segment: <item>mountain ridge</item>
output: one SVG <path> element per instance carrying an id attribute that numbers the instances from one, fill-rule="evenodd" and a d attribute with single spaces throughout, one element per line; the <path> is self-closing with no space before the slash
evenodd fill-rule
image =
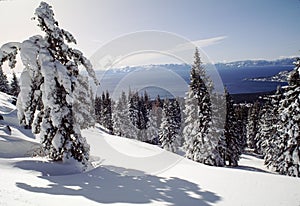
<path id="1" fill-rule="evenodd" d="M 257 60 L 245 60 L 233 61 L 224 63 L 220 62 L 212 64 L 213 63 L 204 63 L 204 67 L 206 65 L 213 65 L 217 67 L 218 68 L 240 68 L 245 67 L 274 66 L 293 66 L 293 62 L 295 61 L 295 58 L 279 58 L 281 59 L 269 60 L 263 60 L 265 59 Z M 133 70 L 140 69 L 150 69 L 154 67 L 168 67 L 166 68 L 173 67 L 190 67 L 190 65 L 185 63 L 180 64 L 172 63 L 169 63 L 165 64 L 157 64 L 141 65 L 129 66 L 112 68 L 109 70 L 118 71 L 129 72 Z M 104 70 L 97 70 L 98 72 Z"/>

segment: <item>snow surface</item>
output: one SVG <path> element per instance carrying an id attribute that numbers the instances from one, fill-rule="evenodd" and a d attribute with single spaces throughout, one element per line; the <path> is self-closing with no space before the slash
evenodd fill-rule
<path id="1" fill-rule="evenodd" d="M 43 157 L 32 157 L 39 149 L 38 139 L 27 130 L 20 128 L 17 124 L 15 106 L 9 103 L 10 96 L 0 93 L 0 112 L 5 119 L 0 121 L 1 125 L 0 132 L 0 205 L 40 205 L 45 206 L 52 205 L 136 205 L 140 204 L 147 205 L 205 206 L 212 205 L 224 205 L 228 206 L 241 205 L 279 205 L 300 206 L 300 178 L 282 176 L 270 173 L 264 166 L 262 160 L 250 155 L 243 155 L 238 168 L 225 168 L 208 166 L 191 161 L 180 156 L 163 150 L 155 146 L 120 137 L 108 135 L 99 126 L 82 131 L 91 147 L 91 165 L 87 172 L 81 173 L 72 162 L 64 163 L 54 163 Z M 6 129 L 9 124 L 11 131 Z"/>

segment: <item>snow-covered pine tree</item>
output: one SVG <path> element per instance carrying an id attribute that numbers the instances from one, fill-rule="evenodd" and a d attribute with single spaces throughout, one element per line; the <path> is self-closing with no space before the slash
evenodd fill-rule
<path id="1" fill-rule="evenodd" d="M 173 109 L 174 107 L 172 116 L 174 117 L 174 121 L 175 127 L 178 132 L 178 135 L 181 131 L 182 120 L 181 113 L 181 108 L 179 102 L 179 100 L 177 99 L 175 99 L 172 101 Z"/>
<path id="2" fill-rule="evenodd" d="M 1 46 L 0 51 L 0 67 L 1 69 L 4 62 L 8 61 L 8 65 L 12 70 L 16 65 L 16 57 L 21 46 L 22 45 L 18 42 L 10 42 Z"/>
<path id="3" fill-rule="evenodd" d="M 81 129 L 85 129 L 91 127 L 95 125 L 95 120 L 94 116 L 95 112 L 94 105 L 95 105 L 94 100 L 94 98 L 92 90 L 90 87 L 89 82 L 87 77 L 83 76 L 79 75 L 81 76 L 78 76 L 78 84 L 76 84 L 75 89 L 73 94 L 74 96 L 74 106 L 73 104 L 74 111 L 73 111 L 76 121 L 80 126 Z"/>
<path id="4" fill-rule="evenodd" d="M 150 97 L 145 89 L 143 98 L 144 100 L 144 106 L 148 112 L 149 111 L 152 110 L 152 105 Z"/>
<path id="5" fill-rule="evenodd" d="M 159 128 L 160 127 L 162 119 L 162 113 L 163 101 L 161 100 L 159 94 L 155 100 L 154 105 L 152 109 L 153 110 L 156 117 L 156 122 L 157 120 L 156 124 Z"/>
<path id="6" fill-rule="evenodd" d="M 116 103 L 113 110 L 113 128 L 114 134 L 119 136 L 135 139 L 137 135 L 137 130 L 133 124 L 131 123 L 129 115 L 128 100 L 125 92 L 123 90 L 120 97 Z"/>
<path id="7" fill-rule="evenodd" d="M 127 99 L 126 95 L 124 91 L 122 91 L 121 95 L 115 105 L 112 111 L 113 129 L 115 135 L 125 137 L 124 126 L 125 122 L 129 120 L 129 117 L 125 112 L 127 108 Z"/>
<path id="8" fill-rule="evenodd" d="M 160 95 L 157 95 L 156 100 L 155 98 L 155 103 L 156 107 L 164 108 L 163 107 L 163 102 L 160 97 Z"/>
<path id="9" fill-rule="evenodd" d="M 197 147 L 198 141 L 196 138 L 197 133 L 201 132 L 200 131 L 199 124 L 200 126 L 199 119 L 199 109 L 197 100 L 194 96 L 193 91 L 189 90 L 187 94 L 188 95 L 185 100 L 185 106 L 184 113 L 186 117 L 184 123 L 183 135 L 184 139 L 184 149 L 186 153 L 186 157 L 190 159 L 194 160 L 194 149 Z"/>
<path id="10" fill-rule="evenodd" d="M 106 98 L 105 93 L 103 90 L 101 97 L 101 104 L 102 102 L 101 113 L 99 122 L 102 126 L 104 124 L 105 118 L 105 113 L 104 115 L 105 111 L 104 112 L 105 108 L 105 107 L 107 103 L 106 102 Z"/>
<path id="11" fill-rule="evenodd" d="M 100 124 L 102 124 L 108 130 L 110 134 L 113 134 L 113 129 L 112 112 L 112 101 L 111 99 L 108 91 L 104 92 L 106 93 L 103 92 L 102 97 L 102 102 L 101 119 Z"/>
<path id="12" fill-rule="evenodd" d="M 221 159 L 218 166 L 224 166 L 225 164 L 226 151 L 227 149 L 226 141 L 224 133 L 224 129 L 226 116 L 226 99 L 223 93 L 212 93 L 211 98 L 214 103 L 212 106 L 212 112 L 213 112 L 211 128 L 211 135 L 217 138 L 214 138 L 215 140 L 214 144 L 217 145 L 217 148 L 220 155 Z"/>
<path id="13" fill-rule="evenodd" d="M 258 129 L 258 122 L 259 116 L 260 106 L 259 102 L 255 102 L 251 107 L 248 112 L 247 125 L 247 142 L 248 148 L 252 149 L 255 152 L 257 152 L 256 143 L 256 136 Z"/>
<path id="14" fill-rule="evenodd" d="M 15 72 L 13 72 L 13 76 L 12 80 L 10 84 L 10 91 L 9 93 L 13 96 L 17 97 L 20 91 L 19 81 L 18 80 L 16 76 Z"/>
<path id="15" fill-rule="evenodd" d="M 234 105 L 235 114 L 237 121 L 237 125 L 238 129 L 241 139 L 241 151 L 243 151 L 247 145 L 247 125 L 248 111 L 249 109 L 247 104 L 238 104 Z"/>
<path id="16" fill-rule="evenodd" d="M 9 84 L 6 76 L 3 71 L 2 66 L 5 61 L 8 61 L 8 64 L 10 68 L 14 68 L 16 64 L 16 56 L 20 48 L 20 43 L 15 42 L 11 42 L 11 43 L 4 44 L 0 49 L 0 91 L 5 93 L 9 93 L 10 92 L 9 88 Z"/>
<path id="17" fill-rule="evenodd" d="M 210 126 L 212 122 L 211 104 L 210 97 L 210 92 L 212 88 L 211 83 L 206 75 L 205 70 L 202 65 L 198 49 L 196 47 L 194 58 L 194 62 L 191 69 L 190 81 L 189 90 L 186 97 L 185 116 L 186 116 L 185 127 L 183 133 L 185 139 L 184 148 L 186 152 L 186 157 L 187 157 L 195 161 L 210 165 L 221 166 L 223 165 L 223 160 L 220 153 L 218 149 L 219 145 L 219 137 L 213 136 L 211 130 Z M 208 83 L 207 87 L 205 83 Z"/>
<path id="18" fill-rule="evenodd" d="M 274 132 L 273 125 L 277 123 L 277 117 L 273 115 L 274 107 L 275 106 L 271 104 L 271 100 L 272 101 L 270 96 L 263 97 L 265 101 L 259 113 L 259 117 L 256 137 L 255 135 L 256 149 L 257 153 L 264 156 L 267 145 L 267 141 L 269 141 L 269 138 L 273 136 Z"/>
<path id="19" fill-rule="evenodd" d="M 279 115 L 278 113 L 280 101 L 283 99 L 283 91 L 282 89 L 279 85 L 276 92 L 274 95 L 270 96 L 270 107 L 268 113 L 271 116 L 268 116 L 268 123 L 264 129 L 263 129 L 265 133 L 266 138 L 264 140 L 261 145 L 262 149 L 264 152 L 264 157 L 265 165 L 268 167 L 274 167 L 276 168 L 278 156 L 281 154 L 279 146 L 277 143 L 281 139 L 278 132 L 279 122 L 279 118 L 278 120 Z M 272 124 L 268 129 L 267 126 L 271 123 Z"/>
<path id="20" fill-rule="evenodd" d="M 148 139 L 147 142 L 153 144 L 158 145 L 159 143 L 159 133 L 160 127 L 162 120 L 163 109 L 159 106 L 163 106 L 163 102 L 158 95 L 153 104 L 151 110 L 149 110 L 148 121 L 149 119 L 147 126 L 147 135 Z"/>
<path id="21" fill-rule="evenodd" d="M 281 174 L 298 177 L 300 177 L 300 113 L 300 78 L 299 74 L 300 70 L 300 58 L 297 58 L 295 65 L 296 66 L 294 70 L 291 74 L 289 80 L 289 85 L 283 88 L 284 90 L 283 99 L 280 101 L 278 113 L 279 113 L 279 118 L 277 130 L 278 136 L 281 137 L 277 139 L 278 148 L 280 152 L 277 159 L 275 166 L 276 170 Z"/>
<path id="22" fill-rule="evenodd" d="M 180 147 L 183 146 L 184 142 L 183 132 L 184 126 L 184 121 L 186 117 L 185 116 L 184 109 L 185 111 L 185 99 L 181 97 L 177 97 L 176 99 L 178 103 L 179 107 L 179 109 L 181 111 L 177 111 L 181 113 L 177 115 L 181 116 L 180 117 L 180 129 L 179 134 L 180 138 L 179 143 L 180 141 Z"/>
<path id="23" fill-rule="evenodd" d="M 136 134 L 136 139 L 145 142 L 149 141 L 148 140 L 147 133 L 146 131 L 149 126 L 149 112 L 151 109 L 151 105 L 148 94 L 145 91 L 144 96 L 142 95 L 140 96 L 138 92 L 133 92 L 129 91 L 129 109 L 130 119 L 132 123 L 136 128 L 137 133 Z"/>
<path id="24" fill-rule="evenodd" d="M 148 117 L 150 108 L 149 97 L 148 98 L 147 93 L 144 93 L 147 95 L 143 96 L 141 95 L 139 99 L 138 105 L 139 111 L 139 122 L 140 120 L 139 127 L 137 127 L 141 130 L 145 130 L 147 127 L 149 119 Z"/>
<path id="25" fill-rule="evenodd" d="M 149 109 L 148 116 L 148 121 L 146 131 L 146 142 L 157 145 L 159 142 L 159 126 L 157 124 L 157 116 L 154 110 L 154 109 L 150 110 Z"/>
<path id="26" fill-rule="evenodd" d="M 178 123 L 176 122 L 178 118 L 177 105 L 176 100 L 172 101 L 166 99 L 164 100 L 163 111 L 163 116 L 161 126 L 160 125 L 159 139 L 162 148 L 168 151 L 175 152 L 176 152 L 177 149 L 179 145 L 179 136 L 180 128 L 178 128 Z"/>
<path id="27" fill-rule="evenodd" d="M 8 94 L 10 92 L 9 85 L 6 74 L 5 75 L 1 67 L 0 68 L 0 92 L 3 92 Z"/>
<path id="28" fill-rule="evenodd" d="M 102 120 L 102 115 L 101 117 L 103 104 L 102 102 L 102 98 L 98 96 L 96 96 L 95 99 L 94 103 L 95 105 L 95 119 L 97 123 L 101 123 L 102 122 L 101 118 Z"/>
<path id="29" fill-rule="evenodd" d="M 225 128 L 224 133 L 226 144 L 225 158 L 226 162 L 228 162 L 229 166 L 238 166 L 238 161 L 242 152 L 241 151 L 241 137 L 239 129 L 237 123 L 237 121 L 234 110 L 233 101 L 228 92 L 226 90 L 226 97 L 227 107 L 226 111 L 227 111 L 226 115 Z"/>
<path id="30" fill-rule="evenodd" d="M 139 96 L 137 92 L 133 92 L 135 93 L 129 93 L 129 112 L 130 120 L 134 126 L 135 126 L 138 130 L 140 126 L 140 122 L 139 105 Z"/>
<path id="31" fill-rule="evenodd" d="M 20 121 L 25 125 L 34 126 L 33 131 L 40 133 L 43 148 L 46 154 L 52 159 L 56 161 L 64 161 L 71 158 L 86 165 L 89 158 L 89 146 L 81 135 L 80 126 L 74 115 L 74 110 L 75 90 L 78 85 L 79 71 L 78 66 L 83 65 L 91 78 L 98 84 L 95 73 L 89 60 L 78 50 L 70 48 L 68 43 L 76 43 L 74 37 L 68 32 L 59 28 L 58 23 L 54 18 L 54 14 L 52 8 L 46 2 L 41 2 L 38 8 L 34 11 L 39 23 L 38 26 L 47 34 L 43 37 L 39 35 L 31 37 L 20 44 L 12 43 L 4 45 L 4 51 L 1 46 L 3 61 L 3 54 L 10 53 L 6 57 L 10 62 L 10 66 L 14 68 L 15 62 L 15 58 L 18 48 L 21 52 L 21 59 L 25 67 L 20 79 L 21 90 L 19 95 L 17 104 Z"/>

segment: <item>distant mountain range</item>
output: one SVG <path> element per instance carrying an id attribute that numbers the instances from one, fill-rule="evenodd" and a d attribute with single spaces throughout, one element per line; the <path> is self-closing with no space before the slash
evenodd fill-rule
<path id="1" fill-rule="evenodd" d="M 250 67 L 269 66 L 292 66 L 294 61 L 295 61 L 295 58 L 281 58 L 283 59 L 271 60 L 248 60 L 238 61 L 226 63 L 219 63 L 215 64 L 215 66 L 220 67 L 237 68 Z"/>
<path id="2" fill-rule="evenodd" d="M 293 66 L 293 62 L 295 61 L 295 58 L 280 58 L 282 59 L 270 60 L 248 60 L 236 61 L 225 63 L 217 63 L 213 65 L 215 65 L 217 69 L 224 68 L 238 68 L 255 67 L 276 66 Z M 162 64 L 158 65 L 150 65 L 134 66 L 130 66 L 119 68 L 113 68 L 109 70 L 112 72 L 121 72 L 126 73 L 138 70 L 144 70 L 161 67 L 173 70 L 184 69 L 190 69 L 190 65 L 186 64 Z"/>
<path id="3" fill-rule="evenodd" d="M 131 66 L 120 68 L 114 68 L 104 71 L 99 69 L 96 73 L 101 83 L 101 92 L 107 90 L 112 93 L 117 90 L 128 90 L 128 88 L 142 90 L 151 88 L 154 98 L 157 94 L 158 88 L 164 89 L 176 96 L 184 96 L 187 90 L 190 79 L 190 73 L 191 65 L 185 64 L 161 64 L 159 65 Z M 281 86 L 286 85 L 288 74 L 294 67 L 293 62 L 296 60 L 293 58 L 286 58 L 272 61 L 262 60 L 249 60 L 226 63 L 218 63 L 214 65 L 222 81 L 220 86 L 220 81 L 217 86 L 222 87 L 226 87 L 231 94 L 241 94 L 267 92 L 276 90 L 277 86 Z M 212 65 L 206 65 L 209 71 Z"/>

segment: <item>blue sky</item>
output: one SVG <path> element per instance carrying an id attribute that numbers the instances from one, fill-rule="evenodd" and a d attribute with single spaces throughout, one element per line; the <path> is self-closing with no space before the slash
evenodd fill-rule
<path id="1" fill-rule="evenodd" d="M 91 55 L 105 44 L 122 35 L 143 30 L 154 30 L 171 32 L 195 42 L 206 40 L 213 40 L 209 43 L 202 45 L 204 51 L 213 62 L 231 61 L 249 59 L 274 59 L 284 56 L 300 56 L 300 0 L 294 0 L 87 0 L 51 0 L 46 1 L 53 6 L 56 17 L 61 27 L 73 33 L 78 42 L 78 46 L 87 56 Z M 33 16 L 34 10 L 40 3 L 36 0 L 9 0 L 0 2 L 0 25 L 1 31 L 0 44 L 10 41 L 21 41 L 39 32 L 35 21 L 29 20 Z"/>

